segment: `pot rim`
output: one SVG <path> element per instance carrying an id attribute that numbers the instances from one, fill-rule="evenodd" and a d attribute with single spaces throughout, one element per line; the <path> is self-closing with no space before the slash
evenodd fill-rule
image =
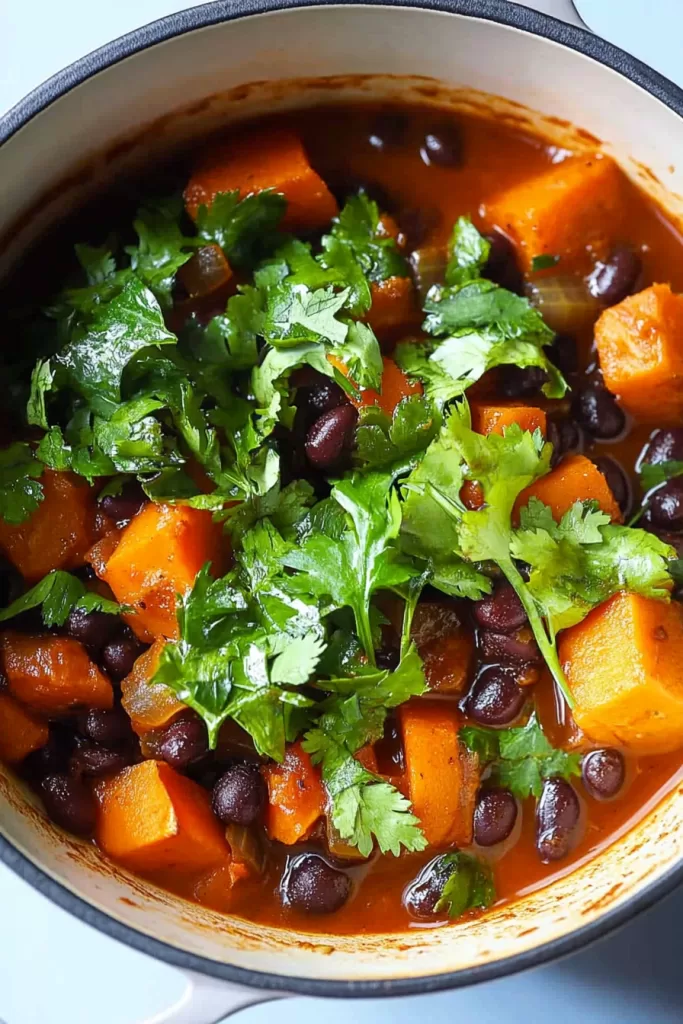
<path id="1" fill-rule="evenodd" d="M 673 891 L 683 880 L 683 861 L 627 901 L 573 932 L 521 953 L 485 964 L 440 974 L 381 980 L 342 981 L 279 975 L 225 964 L 172 946 L 123 923 L 96 907 L 56 880 L 0 835 L 0 861 L 57 905 L 112 938 L 175 967 L 208 975 L 234 984 L 274 992 L 333 998 L 362 998 L 415 995 L 458 988 L 500 978 L 569 955 L 617 929 Z M 0 118 L 0 146 L 61 97 L 105 69 L 168 39 L 220 23 L 280 10 L 340 5 L 340 0 L 219 0 L 174 13 L 115 39 L 66 67 L 35 88 Z M 402 7 L 458 14 L 515 28 L 559 44 L 592 59 L 635 83 L 683 118 L 683 89 L 623 50 L 589 32 L 508 0 L 342 0 L 345 7 Z"/>

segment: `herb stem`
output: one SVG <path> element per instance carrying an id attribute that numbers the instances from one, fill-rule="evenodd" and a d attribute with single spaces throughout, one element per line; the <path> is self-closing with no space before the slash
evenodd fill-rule
<path id="1" fill-rule="evenodd" d="M 511 559 L 497 559 L 499 566 L 519 598 L 527 614 L 532 631 L 547 665 L 569 708 L 573 709 L 576 704 L 559 660 L 555 644 L 550 639 L 533 597 L 529 591 L 519 571 Z"/>

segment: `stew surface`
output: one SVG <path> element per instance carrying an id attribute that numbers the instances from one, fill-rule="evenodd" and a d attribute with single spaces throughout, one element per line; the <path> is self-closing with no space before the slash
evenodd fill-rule
<path id="1" fill-rule="evenodd" d="M 565 151 L 496 123 L 421 108 L 351 107 L 278 116 L 225 132 L 179 162 L 119 187 L 33 252 L 3 295 L 5 403 L 0 454 L 0 755 L 37 791 L 51 819 L 125 867 L 191 900 L 263 923 L 340 933 L 391 931 L 444 924 L 545 885 L 615 840 L 680 779 L 683 742 L 683 561 L 683 239 L 605 155 Z"/>

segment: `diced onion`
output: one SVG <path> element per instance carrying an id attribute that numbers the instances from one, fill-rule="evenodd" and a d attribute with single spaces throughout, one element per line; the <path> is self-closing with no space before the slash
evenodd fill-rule
<path id="1" fill-rule="evenodd" d="M 233 274 L 222 250 L 218 245 L 211 244 L 202 247 L 193 254 L 189 261 L 182 266 L 178 273 L 179 278 L 191 298 L 202 298 L 226 284 Z"/>
<path id="2" fill-rule="evenodd" d="M 527 284 L 526 292 L 531 304 L 538 308 L 548 326 L 558 334 L 571 334 L 591 326 L 596 320 L 601 310 L 601 306 L 588 290 L 586 283 L 582 278 L 566 275 L 552 275 Z"/>
<path id="3" fill-rule="evenodd" d="M 408 258 L 412 271 L 414 283 L 422 301 L 433 284 L 443 283 L 444 279 L 447 260 L 447 253 L 443 247 L 431 246 L 427 246 L 413 250 Z"/>

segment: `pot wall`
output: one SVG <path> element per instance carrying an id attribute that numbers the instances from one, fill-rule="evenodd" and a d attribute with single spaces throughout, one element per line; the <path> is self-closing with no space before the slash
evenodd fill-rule
<path id="1" fill-rule="evenodd" d="M 576 145 L 595 144 L 558 121 L 527 113 L 518 103 L 574 123 L 610 143 L 609 150 L 675 213 L 683 213 L 683 201 L 671 193 L 683 193 L 683 136 L 679 115 L 617 73 L 557 44 L 508 27 L 459 15 L 407 8 L 330 6 L 277 12 L 203 28 L 155 46 L 101 72 L 56 101 L 10 138 L 1 151 L 4 202 L 0 214 L 0 235 L 8 238 L 1 267 L 7 268 L 36 233 L 94 187 L 153 150 L 166 150 L 222 121 L 284 106 L 370 97 L 397 96 L 476 110 L 482 103 L 481 91 L 507 100 L 490 100 L 496 117 L 511 118 Z M 683 787 L 680 783 L 640 825 L 601 855 L 551 887 L 478 920 L 443 930 L 418 929 L 398 938 L 289 935 L 228 919 L 185 903 L 102 863 L 93 848 L 60 836 L 37 812 L 26 814 L 26 797 L 8 776 L 0 783 L 0 831 L 11 843 L 63 885 L 109 915 L 143 933 L 213 961 L 283 976 L 356 981 L 437 975 L 517 957 L 595 921 L 671 871 L 683 853 L 677 831 L 681 816 Z M 651 169 L 662 184 L 643 172 L 640 163 Z"/>

